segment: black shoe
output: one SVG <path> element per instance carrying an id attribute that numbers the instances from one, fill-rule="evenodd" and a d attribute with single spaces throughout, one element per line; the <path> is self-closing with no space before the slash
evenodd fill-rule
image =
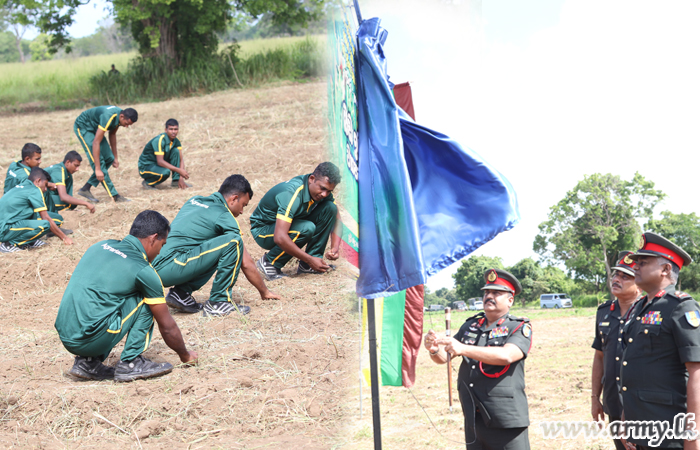
<path id="1" fill-rule="evenodd" d="M 20 249 L 25 250 L 34 249 L 39 248 L 47 244 L 45 241 L 38 239 L 32 243 L 25 244 L 21 246 L 19 246 Z"/>
<path id="2" fill-rule="evenodd" d="M 154 186 L 149 185 L 146 180 L 143 180 L 142 183 L 142 187 L 147 190 L 156 190 L 156 187 Z"/>
<path id="3" fill-rule="evenodd" d="M 267 261 L 267 252 L 255 263 L 258 269 L 265 278 L 266 280 L 271 281 L 277 279 L 288 276 L 282 272 L 281 269 L 277 268 Z"/>
<path id="4" fill-rule="evenodd" d="M 24 249 L 20 247 L 13 244 L 7 243 L 0 243 L 0 252 L 3 253 L 12 253 L 17 252 L 22 250 Z"/>
<path id="5" fill-rule="evenodd" d="M 313 269 L 307 264 L 301 261 L 300 260 L 297 270 L 296 274 L 314 274 L 321 275 L 328 272 L 336 269 L 336 266 L 332 264 L 328 264 L 329 268 L 328 271 L 324 272 L 319 272 Z"/>
<path id="6" fill-rule="evenodd" d="M 117 364 L 114 371 L 114 380 L 118 382 L 126 382 L 138 379 L 142 379 L 160 376 L 171 372 L 174 366 L 169 363 L 155 363 L 139 355 L 131 361 L 126 361 L 120 360 Z"/>
<path id="7" fill-rule="evenodd" d="M 169 291 L 165 299 L 168 306 L 178 311 L 186 313 L 198 313 L 202 309 L 202 305 L 196 302 L 194 298 L 190 294 L 173 287 Z"/>
<path id="8" fill-rule="evenodd" d="M 86 190 L 82 188 L 76 193 L 86 198 L 89 202 L 94 203 L 96 203 L 100 201 L 99 199 L 95 198 L 92 194 L 90 190 Z"/>
<path id="9" fill-rule="evenodd" d="M 99 359 L 92 357 L 88 357 L 76 356 L 73 367 L 70 369 L 69 374 L 78 378 L 94 380 L 100 380 L 113 379 L 115 374 L 115 368 L 104 365 Z"/>
<path id="10" fill-rule="evenodd" d="M 131 202 L 131 200 L 123 196 L 123 195 L 118 194 L 114 196 L 113 197 L 113 201 L 116 203 Z"/>
<path id="11" fill-rule="evenodd" d="M 242 315 L 247 315 L 250 311 L 250 307 L 245 305 L 241 305 L 225 301 L 221 302 L 210 302 L 208 299 L 202 309 L 202 313 L 204 317 L 217 316 L 225 316 L 238 311 Z"/>

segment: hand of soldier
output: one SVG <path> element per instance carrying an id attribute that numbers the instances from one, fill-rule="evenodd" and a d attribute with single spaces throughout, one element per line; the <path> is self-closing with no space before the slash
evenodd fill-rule
<path id="1" fill-rule="evenodd" d="M 66 245 L 73 245 L 73 242 L 71 238 L 67 237 L 66 236 L 63 240 L 63 243 Z"/>
<path id="2" fill-rule="evenodd" d="M 178 173 L 179 173 L 181 177 L 185 179 L 189 179 L 189 173 L 184 169 L 180 169 Z"/>
<path id="3" fill-rule="evenodd" d="M 180 357 L 181 361 L 187 365 L 191 365 L 189 366 L 196 365 L 198 362 L 198 355 L 196 352 L 192 351 L 188 351 L 188 353 L 185 357 L 181 356 Z"/>
<path id="4" fill-rule="evenodd" d="M 113 159 L 112 167 L 116 169 L 119 168 L 119 162 L 117 158 L 115 157 L 114 161 Z"/>
<path id="5" fill-rule="evenodd" d="M 444 337 L 437 340 L 437 344 L 446 346 L 444 348 L 446 352 L 453 356 L 458 355 L 462 355 L 464 350 L 467 346 L 461 343 L 455 339 L 451 337 Z"/>
<path id="6" fill-rule="evenodd" d="M 308 263 L 311 268 L 316 271 L 324 273 L 327 272 L 330 268 L 331 267 L 327 265 L 322 258 L 312 257 L 311 261 Z"/>
<path id="7" fill-rule="evenodd" d="M 281 300 L 281 296 L 269 290 L 265 291 L 267 292 L 261 292 L 260 295 L 263 300 Z"/>
<path id="8" fill-rule="evenodd" d="M 602 404 L 599 398 L 591 396 L 592 401 L 591 410 L 592 417 L 594 421 L 605 421 L 604 410 Z"/>
<path id="9" fill-rule="evenodd" d="M 104 174 L 100 169 L 96 168 L 95 171 L 95 176 L 99 182 L 105 181 L 104 180 Z"/>
<path id="10" fill-rule="evenodd" d="M 438 351 L 439 349 L 437 342 L 438 337 L 434 330 L 430 329 L 425 336 L 424 341 L 424 346 L 429 352 L 434 353 Z"/>
<path id="11" fill-rule="evenodd" d="M 326 252 L 325 257 L 330 260 L 337 260 L 339 257 L 339 249 L 333 249 L 331 248 Z"/>
<path id="12" fill-rule="evenodd" d="M 90 203 L 86 203 L 85 207 L 86 206 L 90 212 L 90 213 L 94 213 L 96 209 L 95 205 Z"/>
<path id="13" fill-rule="evenodd" d="M 182 177 L 178 181 L 178 187 L 183 190 L 187 188 L 187 185 Z"/>
<path id="14" fill-rule="evenodd" d="M 56 184 L 52 182 L 48 182 L 47 185 L 47 189 L 55 191 L 56 189 Z"/>

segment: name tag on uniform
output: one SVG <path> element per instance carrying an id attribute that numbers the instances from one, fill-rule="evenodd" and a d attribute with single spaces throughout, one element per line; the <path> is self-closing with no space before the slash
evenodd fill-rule
<path id="1" fill-rule="evenodd" d="M 507 336 L 508 334 L 508 327 L 497 327 L 492 330 L 489 335 L 489 339 Z"/>
<path id="2" fill-rule="evenodd" d="M 470 338 L 475 338 L 479 336 L 475 333 L 473 333 L 469 332 L 468 334 L 467 332 L 467 336 Z"/>
<path id="3" fill-rule="evenodd" d="M 661 324 L 663 319 L 661 316 L 660 311 L 649 311 L 642 317 L 641 322 L 642 324 L 647 325 L 656 325 Z"/>
<path id="4" fill-rule="evenodd" d="M 600 326 L 609 326 L 609 322 L 602 322 L 601 321 Z"/>

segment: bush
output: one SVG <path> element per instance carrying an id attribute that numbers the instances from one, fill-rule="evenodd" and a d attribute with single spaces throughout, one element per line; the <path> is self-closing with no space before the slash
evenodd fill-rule
<path id="1" fill-rule="evenodd" d="M 596 307 L 607 300 L 607 296 L 603 293 L 595 294 L 581 295 L 571 299 L 574 307 Z"/>

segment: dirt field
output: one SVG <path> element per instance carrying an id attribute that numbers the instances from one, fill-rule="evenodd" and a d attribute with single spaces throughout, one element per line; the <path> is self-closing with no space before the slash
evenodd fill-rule
<path id="1" fill-rule="evenodd" d="M 241 273 L 236 288 L 240 301 L 253 307 L 250 316 L 212 319 L 182 314 L 174 315 L 190 347 L 199 352 L 201 364 L 194 368 L 178 368 L 162 378 L 123 384 L 75 381 L 64 374 L 71 366 L 74 358 L 62 347 L 53 326 L 61 295 L 79 258 L 92 243 L 107 238 L 122 239 L 136 214 L 145 209 L 156 209 L 172 220 L 188 197 L 214 193 L 225 177 L 233 173 L 243 173 L 253 185 L 254 197 L 239 221 L 246 234 L 243 241 L 255 259 L 263 253 L 249 235 L 248 217 L 265 191 L 276 183 L 310 171 L 323 159 L 326 142 L 325 83 L 279 85 L 265 89 L 227 92 L 202 97 L 133 106 L 140 112 L 137 124 L 118 133 L 120 168 L 109 171 L 119 192 L 134 200 L 127 204 L 99 203 L 93 216 L 83 208 L 65 214 L 65 227 L 75 230 L 73 246 L 66 246 L 54 237 L 42 249 L 0 256 L 0 413 L 0 448 L 331 448 L 343 414 L 339 401 L 353 377 L 346 367 L 357 352 L 354 337 L 355 325 L 348 318 L 347 281 L 342 270 L 319 277 L 307 275 L 269 283 L 284 300 L 263 302 Z M 0 117 L 4 138 L 0 143 L 2 176 L 25 142 L 35 142 L 43 148 L 42 167 L 58 162 L 69 149 L 81 151 L 71 127 L 80 110 Z M 177 117 L 192 188 L 185 191 L 166 189 L 149 192 L 141 190 L 136 160 L 146 142 L 163 130 L 165 119 Z M 157 334 L 145 357 L 176 364 L 180 361 Z M 86 163 L 75 176 L 76 190 L 86 181 L 90 171 Z M 195 295 L 201 302 L 208 297 L 210 283 Z M 109 357 L 108 364 L 117 363 L 120 346 Z M 100 199 L 107 200 L 106 191 L 92 189 Z M 285 270 L 297 270 L 291 262 Z"/>
<path id="2" fill-rule="evenodd" d="M 156 209 L 172 220 L 183 202 L 195 194 L 210 195 L 230 173 L 242 173 L 249 179 L 256 194 L 239 221 L 247 232 L 248 218 L 264 192 L 278 182 L 309 171 L 323 158 L 326 142 L 325 83 L 279 85 L 258 90 L 225 92 L 201 97 L 134 106 L 141 116 L 135 126 L 118 132 L 121 167 L 110 172 L 119 191 L 134 202 L 116 205 L 101 201 L 94 216 L 82 209 L 64 214 L 67 228 L 75 230 L 73 247 L 54 239 L 39 250 L 0 256 L 0 448 L 89 448 L 366 449 L 373 449 L 371 405 L 368 387 L 362 393 L 363 415 L 360 419 L 360 394 L 358 386 L 358 328 L 351 284 L 343 268 L 323 277 L 292 277 L 269 284 L 284 300 L 262 301 L 242 274 L 236 288 L 240 301 L 253 307 L 250 316 L 213 319 L 181 314 L 175 316 L 190 347 L 199 352 L 201 364 L 193 368 L 179 368 L 161 378 L 124 384 L 79 382 L 65 375 L 74 360 L 57 339 L 53 324 L 62 293 L 79 258 L 90 245 L 102 239 L 124 237 L 134 216 L 143 209 Z M 533 319 L 534 342 L 526 367 L 531 419 L 530 437 L 533 449 L 611 449 L 607 441 L 545 441 L 537 425 L 539 421 L 589 419 L 592 310 L 582 316 Z M 463 421 L 456 392 L 454 413 L 448 412 L 445 366 L 435 366 L 422 351 L 414 388 L 380 388 L 384 449 L 463 449 Z M 24 143 L 32 140 L 44 149 L 42 167 L 58 162 L 68 150 L 80 150 L 71 129 L 78 110 L 0 117 L 0 125 L 6 131 L 0 145 L 0 170 L 3 174 Z M 185 191 L 166 189 L 149 192 L 141 190 L 136 161 L 146 141 L 159 133 L 168 117 L 178 118 L 192 188 Z M 157 334 L 146 357 L 178 364 L 178 359 Z M 254 259 L 263 254 L 247 233 L 243 239 Z M 86 165 L 75 176 L 76 189 L 86 181 L 90 170 Z M 195 295 L 201 302 L 208 297 L 209 284 Z M 122 348 L 117 347 L 107 362 L 114 365 Z M 96 189 L 98 197 L 106 201 L 105 190 Z"/>

